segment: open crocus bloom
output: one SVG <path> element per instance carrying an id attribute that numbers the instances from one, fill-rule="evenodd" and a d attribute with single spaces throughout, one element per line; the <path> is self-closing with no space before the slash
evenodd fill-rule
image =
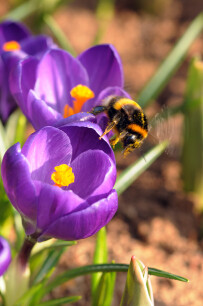
<path id="1" fill-rule="evenodd" d="M 109 95 L 116 95 L 129 96 L 123 89 L 123 73 L 120 58 L 116 50 L 112 45 L 105 44 L 92 47 L 84 52 L 76 58 L 72 57 L 70 54 L 63 50 L 57 49 L 48 50 L 39 61 L 34 58 L 30 58 L 22 60 L 14 71 L 10 80 L 10 84 L 11 90 L 19 106 L 25 115 L 31 122 L 35 129 L 48 125 L 54 125 L 61 120 L 73 114 L 83 111 L 89 111 L 95 106 L 102 103 L 102 100 Z"/>
<path id="2" fill-rule="evenodd" d="M 4 274 L 8 267 L 11 261 L 11 254 L 10 247 L 8 243 L 4 238 L 0 236 L 0 276 L 2 276 Z"/>
<path id="3" fill-rule="evenodd" d="M 0 24 L 0 118 L 4 124 L 12 112 L 17 106 L 15 100 L 10 93 L 8 81 L 10 72 L 11 70 L 19 60 L 28 56 L 32 56 L 40 58 L 44 51 L 53 46 L 55 46 L 50 38 L 43 35 L 35 36 L 31 35 L 27 29 L 20 23 L 12 21 L 5 21 Z"/>
<path id="4" fill-rule="evenodd" d="M 98 125 L 93 122 L 95 116 L 85 113 L 81 113 L 67 118 L 67 123 L 57 128 L 49 126 L 41 129 L 30 136 L 21 150 L 19 143 L 12 146 L 5 154 L 2 164 L 2 174 L 3 184 L 13 206 L 18 210 L 22 217 L 25 230 L 27 235 L 31 235 L 39 241 L 45 240 L 51 237 L 67 240 L 72 240 L 84 238 L 92 235 L 109 222 L 114 215 L 117 209 L 117 193 L 113 188 L 116 178 L 116 171 L 114 155 L 106 137 L 99 140 L 98 136 L 102 133 Z"/>

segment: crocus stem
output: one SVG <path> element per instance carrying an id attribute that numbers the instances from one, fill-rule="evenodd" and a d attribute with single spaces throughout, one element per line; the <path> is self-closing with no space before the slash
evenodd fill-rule
<path id="1" fill-rule="evenodd" d="M 36 240 L 29 237 L 26 237 L 19 253 L 17 257 L 17 260 L 22 269 L 26 269 L 27 264 L 29 259 L 30 254 L 36 242 Z"/>
<path id="2" fill-rule="evenodd" d="M 6 289 L 5 298 L 6 306 L 13 306 L 20 297 L 27 291 L 29 287 L 30 271 L 29 267 L 28 262 L 32 248 L 33 248 L 37 240 L 32 237 L 27 236 L 25 239 L 21 249 L 18 255 L 14 258 L 9 267 L 8 270 L 5 275 L 5 279 Z"/>

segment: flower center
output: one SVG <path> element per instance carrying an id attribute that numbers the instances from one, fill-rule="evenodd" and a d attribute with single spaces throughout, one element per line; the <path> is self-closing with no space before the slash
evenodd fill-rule
<path id="1" fill-rule="evenodd" d="M 72 168 L 65 164 L 61 164 L 61 165 L 55 167 L 55 172 L 52 173 L 51 178 L 55 183 L 55 186 L 62 187 L 66 187 L 70 184 L 74 182 L 75 177 L 72 171 Z"/>
<path id="2" fill-rule="evenodd" d="M 2 49 L 7 52 L 10 51 L 20 50 L 21 48 L 20 44 L 16 41 L 10 41 L 6 42 L 3 44 Z"/>
<path id="3" fill-rule="evenodd" d="M 72 89 L 70 93 L 73 98 L 75 98 L 75 100 L 73 102 L 73 108 L 68 105 L 65 105 L 64 109 L 64 113 L 63 117 L 66 118 L 72 115 L 80 112 L 84 103 L 95 96 L 92 90 L 87 87 L 87 86 L 79 84 L 80 85 L 78 85 Z"/>

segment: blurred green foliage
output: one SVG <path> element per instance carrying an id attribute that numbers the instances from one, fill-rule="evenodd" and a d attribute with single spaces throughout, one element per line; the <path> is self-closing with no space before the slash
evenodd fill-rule
<path id="1" fill-rule="evenodd" d="M 198 58 L 194 58 L 191 63 L 189 69 L 186 87 L 186 91 L 184 99 L 184 106 L 183 110 L 184 116 L 183 142 L 182 151 L 182 170 L 184 187 L 185 191 L 190 192 L 195 192 L 198 198 L 197 202 L 198 204 L 198 209 L 203 212 L 203 61 Z"/>

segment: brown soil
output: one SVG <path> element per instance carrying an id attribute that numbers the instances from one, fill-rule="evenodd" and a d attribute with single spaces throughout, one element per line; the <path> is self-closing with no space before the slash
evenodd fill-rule
<path id="1" fill-rule="evenodd" d="M 174 305 L 178 306 L 203 305 L 202 277 L 203 263 L 203 240 L 199 239 L 200 231 L 200 217 L 195 213 L 193 197 L 185 194 L 182 189 L 180 156 L 182 119 L 180 115 L 173 118 L 172 155 L 166 153 L 156 161 L 119 199 L 119 208 L 115 217 L 108 226 L 109 261 L 114 260 L 121 263 L 128 263 L 133 254 L 147 266 L 154 267 L 187 277 L 191 282 L 183 283 L 151 276 L 156 306 Z M 199 0 L 188 10 L 189 1 L 171 1 L 158 17 L 141 12 L 140 13 L 124 10 L 117 11 L 115 16 L 108 26 L 101 42 L 114 44 L 121 56 L 124 68 L 126 88 L 132 96 L 136 96 L 170 50 L 176 41 L 184 32 L 192 18 L 201 10 L 202 5 Z M 73 7 L 55 14 L 55 18 L 66 34 L 75 49 L 79 53 L 90 46 L 98 29 L 98 24 L 92 11 Z M 192 45 L 184 63 L 172 79 L 155 104 L 145 111 L 149 114 L 156 113 L 164 105 L 168 106 L 182 103 L 188 64 L 192 56 L 201 52 L 202 42 L 201 36 Z M 95 241 L 95 237 L 91 237 L 83 241 L 79 241 L 77 246 L 71 247 L 63 257 L 60 267 L 60 272 L 75 266 L 91 264 Z M 65 284 L 55 292 L 54 296 L 83 294 L 83 299 L 74 305 L 90 305 L 90 277 L 81 277 L 68 284 Z M 126 274 L 118 272 L 113 305 L 119 305 L 125 282 Z M 125 160 L 119 152 L 117 157 L 118 173 L 137 159 L 140 152 L 134 152 Z"/>

